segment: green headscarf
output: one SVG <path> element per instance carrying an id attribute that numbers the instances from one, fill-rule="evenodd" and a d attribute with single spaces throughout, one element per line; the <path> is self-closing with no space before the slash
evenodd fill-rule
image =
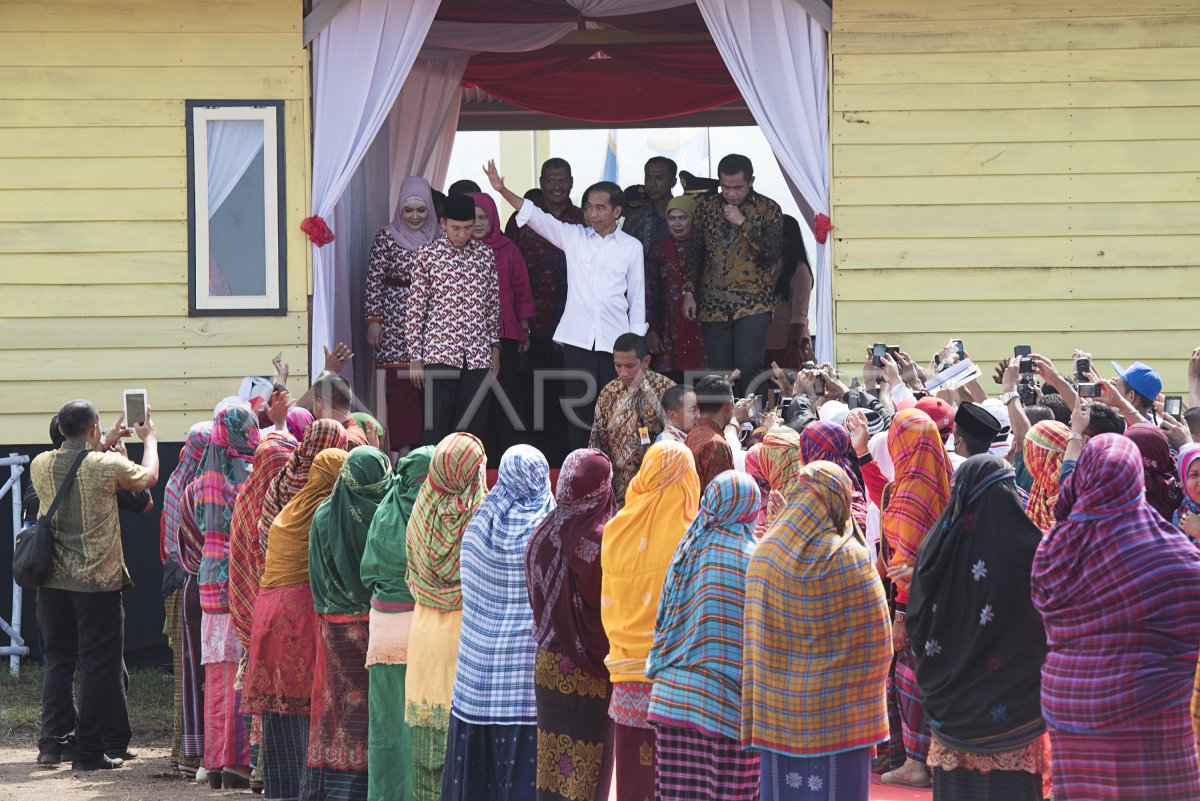
<path id="1" fill-rule="evenodd" d="M 373 430 L 377 438 L 382 441 L 384 434 L 384 429 L 381 423 L 371 415 L 365 412 L 354 412 L 351 416 L 365 432 Z"/>
<path id="2" fill-rule="evenodd" d="M 370 593 L 363 585 L 360 575 L 360 566 L 370 526 L 377 508 L 390 487 L 392 471 L 390 459 L 378 449 L 370 446 L 361 446 L 351 451 L 341 469 L 331 494 L 317 509 L 311 524 L 309 542 L 309 576 L 316 612 L 326 614 L 366 615 L 369 607 Z"/>
<path id="3" fill-rule="evenodd" d="M 406 583 L 407 562 L 406 529 L 417 496 L 428 474 L 435 446 L 427 445 L 411 451 L 397 463 L 391 489 L 380 504 L 368 533 L 366 547 L 361 563 L 361 580 L 371 595 L 371 607 L 380 612 L 404 612 L 413 610 L 414 598 Z"/>

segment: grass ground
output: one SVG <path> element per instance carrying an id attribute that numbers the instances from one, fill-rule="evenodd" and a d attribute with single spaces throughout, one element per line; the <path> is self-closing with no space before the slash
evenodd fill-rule
<path id="1" fill-rule="evenodd" d="M 172 726 L 172 677 L 158 669 L 137 669 L 131 671 L 128 694 L 129 716 L 135 740 L 147 742 L 169 740 Z M 0 674 L 0 739 L 10 741 L 23 740 L 31 743 L 35 741 L 40 727 L 42 671 L 40 664 L 22 664 L 19 677 L 13 677 L 6 671 Z"/>

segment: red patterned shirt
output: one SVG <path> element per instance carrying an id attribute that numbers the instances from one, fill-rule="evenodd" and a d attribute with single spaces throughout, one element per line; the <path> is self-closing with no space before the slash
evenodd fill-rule
<path id="1" fill-rule="evenodd" d="M 375 354 L 375 367 L 384 368 L 407 364 L 409 356 L 404 333 L 405 313 L 410 282 L 410 263 L 413 252 L 402 248 L 384 228 L 376 235 L 370 251 L 364 301 L 364 321 L 381 323 L 383 339 Z"/>
<path id="2" fill-rule="evenodd" d="M 537 337 L 552 337 L 563 314 L 567 295 L 566 257 L 563 251 L 549 242 L 530 227 L 516 225 L 515 214 L 509 219 L 505 232 L 517 245 L 525 259 L 536 312 L 531 321 L 531 335 Z M 583 225 L 585 221 L 581 210 L 572 204 L 567 206 L 561 214 L 554 216 L 562 222 Z"/>
<path id="3" fill-rule="evenodd" d="M 472 239 L 461 249 L 454 246 L 444 236 L 414 250 L 411 265 L 411 281 L 405 318 L 405 334 L 411 359 L 435 364 L 486 370 L 492 366 L 491 346 L 499 342 L 499 286 L 493 251 L 486 244 Z"/>
<path id="4" fill-rule="evenodd" d="M 702 491 L 719 473 L 735 468 L 732 450 L 719 427 L 707 418 L 698 418 L 693 429 L 687 436 L 685 444 L 693 453 Z"/>

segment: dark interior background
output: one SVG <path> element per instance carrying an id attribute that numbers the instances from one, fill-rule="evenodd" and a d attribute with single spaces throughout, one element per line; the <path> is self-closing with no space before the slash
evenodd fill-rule
<path id="1" fill-rule="evenodd" d="M 142 515 L 120 511 L 124 556 L 134 584 L 124 591 L 125 627 L 125 657 L 128 667 L 171 666 L 171 652 L 163 632 L 164 610 L 161 592 L 161 564 L 158 554 L 159 522 L 166 479 L 177 463 L 182 443 L 159 443 L 160 480 L 152 492 L 155 504 L 153 511 Z M 0 536 L 4 544 L 0 549 L 0 616 L 12 623 L 12 587 L 11 566 L 13 533 L 12 528 L 11 495 L 7 494 L 0 499 Z M 21 634 L 32 651 L 28 660 L 40 661 L 40 642 L 36 622 L 36 590 L 24 590 Z M 5 446 L 3 454 L 17 453 L 31 458 L 48 449 L 49 445 Z M 140 461 L 143 449 L 140 444 L 127 443 L 131 460 Z M 18 497 L 30 483 L 27 465 Z M 11 473 L 0 467 L 0 485 L 7 481 Z M 0 631 L 0 643 L 8 645 L 8 638 Z"/>

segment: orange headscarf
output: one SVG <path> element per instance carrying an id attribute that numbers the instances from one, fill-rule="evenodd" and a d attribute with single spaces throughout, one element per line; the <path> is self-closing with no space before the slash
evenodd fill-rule
<path id="1" fill-rule="evenodd" d="M 282 509 L 271 524 L 261 584 L 263 589 L 309 583 L 309 533 L 312 519 L 319 505 L 330 495 L 348 452 L 339 448 L 328 448 L 320 452 L 313 460 L 307 480 L 303 487 Z"/>
<path id="2" fill-rule="evenodd" d="M 1024 442 L 1023 459 L 1033 481 L 1026 505 L 1026 514 L 1044 533 L 1048 533 L 1055 523 L 1054 509 L 1059 493 L 1059 480 L 1066 447 L 1071 433 L 1067 425 L 1055 420 L 1045 420 L 1034 425 L 1026 435 Z"/>
<path id="3" fill-rule="evenodd" d="M 888 436 L 888 450 L 894 464 L 895 474 L 887 505 L 883 512 L 883 531 L 892 550 L 891 566 L 915 566 L 921 543 L 949 502 L 952 467 L 935 423 L 926 413 L 915 408 L 902 410 L 894 417 Z M 896 579 L 897 601 L 906 602 L 911 579 L 902 577 Z"/>
<path id="4" fill-rule="evenodd" d="M 601 618 L 609 640 L 609 654 L 606 660 L 612 681 L 647 681 L 644 674 L 645 662 L 654 640 L 654 630 L 659 600 L 668 569 L 682 538 L 699 511 L 700 483 L 691 451 L 680 442 L 662 442 L 652 445 L 645 455 L 640 468 L 627 490 L 625 506 L 605 526 L 601 547 L 602 584 L 601 593 Z"/>

